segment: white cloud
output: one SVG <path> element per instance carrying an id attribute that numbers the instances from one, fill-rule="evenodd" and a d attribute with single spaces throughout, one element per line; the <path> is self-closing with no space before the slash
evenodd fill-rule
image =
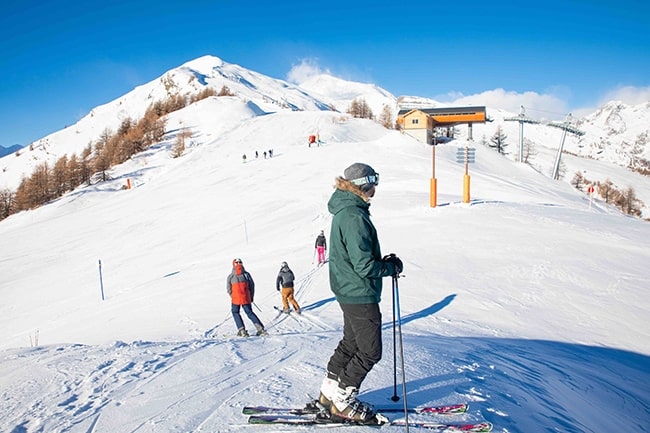
<path id="1" fill-rule="evenodd" d="M 532 112 L 536 113 L 535 117 L 558 118 L 563 118 L 569 112 L 566 101 L 558 96 L 551 93 L 547 94 L 542 94 L 531 91 L 521 93 L 513 91 L 507 91 L 502 88 L 498 88 L 471 95 L 464 95 L 458 92 L 451 92 L 435 99 L 441 100 L 445 100 L 444 104 L 463 105 L 484 105 L 493 108 L 500 109 L 514 113 L 519 113 L 521 105 L 525 107 L 527 113 Z"/>
<path id="2" fill-rule="evenodd" d="M 635 105 L 650 102 L 650 87 L 621 86 L 606 93 L 601 97 L 597 106 L 569 108 L 567 101 L 571 93 L 559 87 L 550 89 L 548 93 L 539 93 L 532 91 L 522 92 L 507 91 L 501 88 L 486 91 L 472 95 L 465 95 L 459 92 L 450 92 L 435 99 L 451 105 L 484 105 L 494 108 L 502 109 L 514 113 L 518 113 L 522 104 L 525 108 L 527 113 L 532 113 L 533 117 L 545 118 L 551 120 L 563 119 L 570 112 L 576 119 L 592 113 L 597 110 L 599 106 L 614 100 L 630 105 Z"/>
<path id="3" fill-rule="evenodd" d="M 620 101 L 629 105 L 635 105 L 650 102 L 650 86 L 643 87 L 629 86 L 622 86 L 606 93 L 600 101 L 603 104 L 613 100 Z"/>
<path id="4" fill-rule="evenodd" d="M 618 101 L 631 106 L 650 102 L 650 86 L 645 87 L 627 86 L 620 86 L 607 92 L 601 97 L 600 97 L 596 107 L 591 106 L 579 108 L 573 110 L 574 117 L 580 118 L 593 113 L 600 107 L 609 102 L 614 101 Z"/>
<path id="5" fill-rule="evenodd" d="M 331 74 L 329 70 L 323 70 L 318 64 L 317 59 L 309 58 L 303 58 L 299 64 L 293 66 L 287 74 L 287 81 L 297 84 L 301 84 L 310 78 L 317 75 L 324 74 Z"/>

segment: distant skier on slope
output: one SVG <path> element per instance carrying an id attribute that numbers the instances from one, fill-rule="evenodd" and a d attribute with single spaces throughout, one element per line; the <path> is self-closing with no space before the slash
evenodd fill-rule
<path id="1" fill-rule="evenodd" d="M 320 388 L 319 403 L 329 409 L 333 418 L 342 418 L 361 423 L 377 423 L 377 414 L 372 406 L 357 399 L 360 385 L 374 365 L 382 358 L 381 326 L 382 322 L 379 305 L 382 289 L 382 278 L 399 274 L 403 267 L 402 261 L 393 254 L 382 259 L 377 232 L 370 218 L 369 201 L 374 195 L 380 177 L 373 168 L 365 164 L 354 163 L 344 171 L 344 176 L 336 179 L 336 188 L 328 202 L 328 209 L 333 215 L 330 237 L 330 257 L 329 268 L 330 286 L 343 313 L 343 336 L 327 365 L 327 373 Z"/>
<path id="2" fill-rule="evenodd" d="M 294 281 L 295 277 L 294 274 L 286 262 L 282 262 L 280 270 L 276 280 L 276 289 L 281 292 L 283 308 L 283 312 L 288 313 L 290 312 L 289 303 L 292 305 L 296 313 L 301 313 L 300 307 L 294 297 Z"/>
<path id="3" fill-rule="evenodd" d="M 231 312 L 237 327 L 238 331 L 237 335 L 243 337 L 249 336 L 242 319 L 240 312 L 241 307 L 256 327 L 258 336 L 268 335 L 264 328 L 264 326 L 252 309 L 252 304 L 254 297 L 254 293 L 255 285 L 251 275 L 245 270 L 241 259 L 237 258 L 232 261 L 233 267 L 231 274 L 227 277 L 226 288 L 228 293 L 231 297 Z"/>
<path id="4" fill-rule="evenodd" d="M 318 259 L 318 265 L 324 264 L 326 260 L 325 257 L 325 253 L 327 249 L 327 244 L 323 229 L 320 233 L 317 237 L 315 243 L 315 248 L 317 253 Z"/>

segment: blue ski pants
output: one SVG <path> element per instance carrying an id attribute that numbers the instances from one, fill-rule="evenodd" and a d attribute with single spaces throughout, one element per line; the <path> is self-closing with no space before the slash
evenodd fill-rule
<path id="1" fill-rule="evenodd" d="M 243 309 L 247 316 L 253 323 L 258 330 L 263 327 L 263 326 L 260 320 L 254 312 L 251 304 L 247 304 L 241 305 L 231 304 L 231 312 L 235 322 L 238 330 L 244 328 L 245 328 L 240 312 L 240 306 L 242 310 Z"/>

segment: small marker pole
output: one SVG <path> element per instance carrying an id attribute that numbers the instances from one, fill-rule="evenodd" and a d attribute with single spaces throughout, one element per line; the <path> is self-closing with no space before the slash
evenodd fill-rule
<path id="1" fill-rule="evenodd" d="M 103 302 L 105 300 L 104 293 L 103 283 L 102 272 L 102 263 L 100 258 L 98 263 L 99 267 L 99 276 L 100 284 L 101 296 Z"/>

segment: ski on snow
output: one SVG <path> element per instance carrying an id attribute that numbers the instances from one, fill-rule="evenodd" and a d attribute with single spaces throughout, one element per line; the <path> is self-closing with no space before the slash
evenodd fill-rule
<path id="1" fill-rule="evenodd" d="M 286 407 L 282 408 L 261 406 L 247 406 L 242 409 L 242 413 L 248 415 L 274 414 L 277 415 L 301 415 L 318 414 L 321 410 L 315 405 L 311 403 L 302 408 L 292 408 Z M 407 409 L 409 413 L 426 414 L 434 414 L 449 415 L 465 413 L 468 409 L 468 403 L 457 404 L 438 406 L 428 406 L 411 408 Z M 403 407 L 380 407 L 375 410 L 380 413 L 396 413 L 405 411 Z"/>
<path id="2" fill-rule="evenodd" d="M 399 426 L 406 426 L 405 419 L 400 419 L 381 424 L 364 424 L 347 421 L 332 420 L 327 418 L 320 418 L 315 415 L 277 415 L 250 415 L 248 422 L 252 424 L 272 424 L 295 425 L 320 425 L 361 426 L 380 427 L 384 425 Z M 492 424 L 488 422 L 472 423 L 442 423 L 434 421 L 409 421 L 407 426 L 412 427 L 436 430 L 446 432 L 461 432 L 484 433 L 492 431 Z"/>
<path id="3" fill-rule="evenodd" d="M 301 314 L 300 312 L 296 312 L 296 310 L 291 310 L 287 311 L 280 307 L 276 306 L 272 307 L 280 313 L 278 316 L 278 318 L 280 314 L 286 314 L 288 315 L 292 313 L 300 315 Z"/>
<path id="4" fill-rule="evenodd" d="M 379 427 L 383 425 L 406 426 L 405 419 L 399 419 L 389 422 L 385 417 L 381 417 L 388 422 L 373 424 L 363 424 L 344 420 L 332 419 L 322 415 L 322 410 L 316 402 L 307 404 L 304 408 L 292 407 L 247 406 L 242 409 L 242 413 L 249 416 L 248 422 L 252 424 L 316 425 L 366 426 Z M 492 426 L 489 422 L 471 423 L 446 423 L 435 421 L 409 421 L 407 426 L 411 427 L 429 429 L 447 432 L 462 432 L 483 433 L 492 431 Z M 468 403 L 437 406 L 424 406 L 406 409 L 409 413 L 439 415 L 453 415 L 468 412 Z M 403 412 L 405 408 L 393 407 L 377 408 L 378 414 L 385 413 L 398 413 Z"/>
<path id="5" fill-rule="evenodd" d="M 457 424 L 449 423 L 449 424 L 426 421 L 409 421 L 407 426 L 412 427 L 430 429 L 448 432 L 461 432 L 484 433 L 491 432 L 493 428 L 492 424 L 488 422 L 470 423 L 463 423 Z M 388 424 L 395 426 L 406 426 L 407 423 L 402 418 L 391 422 Z"/>

